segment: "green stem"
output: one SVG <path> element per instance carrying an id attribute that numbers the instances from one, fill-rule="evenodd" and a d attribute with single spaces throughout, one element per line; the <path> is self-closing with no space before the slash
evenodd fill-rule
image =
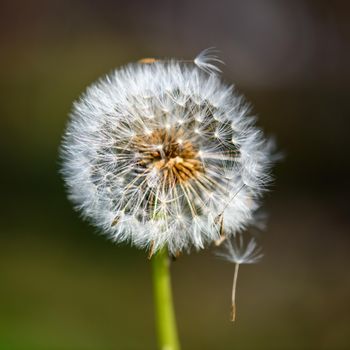
<path id="1" fill-rule="evenodd" d="M 167 248 L 163 248 L 154 255 L 152 260 L 154 295 L 155 308 L 156 314 L 156 325 L 159 348 L 161 350 L 180 350 L 177 332 L 175 316 L 173 307 L 170 274 L 170 263 Z"/>

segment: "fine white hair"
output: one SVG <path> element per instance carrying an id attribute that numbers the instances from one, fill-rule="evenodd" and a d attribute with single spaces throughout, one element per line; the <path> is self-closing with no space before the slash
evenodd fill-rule
<path id="1" fill-rule="evenodd" d="M 232 263 L 239 264 L 253 264 L 259 262 L 263 257 L 262 248 L 254 237 L 249 238 L 245 238 L 242 233 L 238 233 L 234 235 L 229 239 L 226 239 L 222 245 L 221 251 L 217 252 L 215 255 L 226 260 Z"/>
<path id="2" fill-rule="evenodd" d="M 214 65 L 204 51 L 194 61 L 168 60 L 154 60 L 150 63 L 137 62 L 124 66 L 92 84 L 74 105 L 61 147 L 62 169 L 70 198 L 82 215 L 104 232 L 115 242 L 127 241 L 140 248 L 151 248 L 155 251 L 166 245 L 172 254 L 194 247 L 199 250 L 220 237 L 220 229 L 217 224 L 219 216 L 226 232 L 232 235 L 242 230 L 254 220 L 254 213 L 259 206 L 259 198 L 270 182 L 271 152 L 274 144 L 264 138 L 262 131 L 255 126 L 255 118 L 249 115 L 249 107 L 233 87 L 222 82 Z M 193 159 L 189 159 L 186 167 L 181 165 L 187 161 L 175 152 L 181 152 L 182 146 Z M 175 168 L 172 183 L 166 183 L 167 176 L 170 162 Z M 197 166 L 197 170 L 192 170 L 193 164 Z"/>

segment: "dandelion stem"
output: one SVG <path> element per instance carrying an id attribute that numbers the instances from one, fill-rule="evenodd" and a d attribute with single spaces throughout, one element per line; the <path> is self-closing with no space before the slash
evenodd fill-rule
<path id="1" fill-rule="evenodd" d="M 173 307 L 171 286 L 170 273 L 170 263 L 167 248 L 163 248 L 154 255 L 152 259 L 154 293 L 154 297 L 156 316 L 156 325 L 159 348 L 161 350 L 180 350 L 177 332 L 175 316 Z"/>
<path id="2" fill-rule="evenodd" d="M 232 295 L 231 315 L 231 321 L 234 322 L 236 318 L 236 300 L 235 302 L 236 296 L 236 290 L 237 282 L 239 267 L 239 263 L 236 263 L 235 266 L 234 276 L 233 280 Z"/>

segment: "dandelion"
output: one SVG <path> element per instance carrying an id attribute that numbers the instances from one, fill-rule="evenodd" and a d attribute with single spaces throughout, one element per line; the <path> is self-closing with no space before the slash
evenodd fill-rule
<path id="1" fill-rule="evenodd" d="M 201 249 L 220 237 L 220 229 L 217 224 L 218 220 L 232 233 L 242 230 L 253 220 L 253 214 L 258 207 L 258 199 L 270 181 L 269 171 L 270 165 L 271 142 L 264 139 L 261 131 L 254 126 L 254 118 L 249 115 L 249 107 L 232 87 L 222 82 L 218 75 L 210 73 L 213 65 L 203 52 L 193 61 L 161 60 L 147 59 L 146 63 L 131 63 L 117 70 L 90 86 L 73 108 L 62 146 L 63 170 L 70 198 L 82 214 L 115 242 L 127 241 L 139 248 L 151 249 L 151 255 L 166 245 L 172 255 L 191 248 Z"/>
<path id="2" fill-rule="evenodd" d="M 256 127 L 248 105 L 232 86 L 225 84 L 219 76 L 220 71 L 215 64 L 221 62 L 211 50 L 205 50 L 193 60 L 159 59 L 148 58 L 124 66 L 92 84 L 74 105 L 62 144 L 61 152 L 63 167 L 62 171 L 68 190 L 69 196 L 78 211 L 116 243 L 128 242 L 137 247 L 149 250 L 149 258 L 153 256 L 155 289 L 158 301 L 165 295 L 170 300 L 170 289 L 167 274 L 167 254 L 177 256 L 183 251 L 188 251 L 192 248 L 201 249 L 218 240 L 241 231 L 254 221 L 254 213 L 259 206 L 259 199 L 270 181 L 271 153 L 274 143 L 265 139 L 260 129 Z M 160 334 L 165 336 L 159 343 L 171 349 L 178 349 L 172 307 L 159 303 L 157 307 Z"/>
<path id="3" fill-rule="evenodd" d="M 237 282 L 239 267 L 242 264 L 253 264 L 259 262 L 263 256 L 262 249 L 258 244 L 255 238 L 252 238 L 246 242 L 242 233 L 238 233 L 230 239 L 226 240 L 223 245 L 223 250 L 215 254 L 219 257 L 223 258 L 228 261 L 235 264 L 235 267 L 233 280 L 231 304 L 231 321 L 235 321 L 236 317 L 236 292 Z"/>

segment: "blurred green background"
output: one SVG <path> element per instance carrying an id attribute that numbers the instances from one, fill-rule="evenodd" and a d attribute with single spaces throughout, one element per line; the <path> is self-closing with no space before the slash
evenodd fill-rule
<path id="1" fill-rule="evenodd" d="M 276 183 L 265 199 L 265 208 L 270 217 L 264 240 L 265 258 L 259 265 L 242 266 L 238 286 L 238 316 L 235 325 L 229 322 L 230 290 L 234 266 L 214 258 L 211 251 L 182 256 L 172 266 L 174 293 L 180 334 L 184 350 L 273 349 L 297 349 L 334 350 L 350 348 L 350 312 L 348 183 L 349 165 L 350 3 L 346 1 L 229 1 L 184 0 L 128 1 L 0 1 L 1 63 L 0 67 L 1 169 L 0 316 L 0 350 L 61 350 L 156 349 L 150 269 L 145 253 L 126 246 L 115 246 L 79 218 L 66 198 L 62 180 L 58 174 L 59 164 L 57 151 L 72 103 L 91 82 L 116 67 L 143 57 L 178 57 L 190 59 L 205 47 L 216 46 L 221 52 L 225 80 L 233 82 L 251 102 L 265 132 L 276 135 L 280 149 L 286 153 L 286 159 L 275 168 Z"/>

